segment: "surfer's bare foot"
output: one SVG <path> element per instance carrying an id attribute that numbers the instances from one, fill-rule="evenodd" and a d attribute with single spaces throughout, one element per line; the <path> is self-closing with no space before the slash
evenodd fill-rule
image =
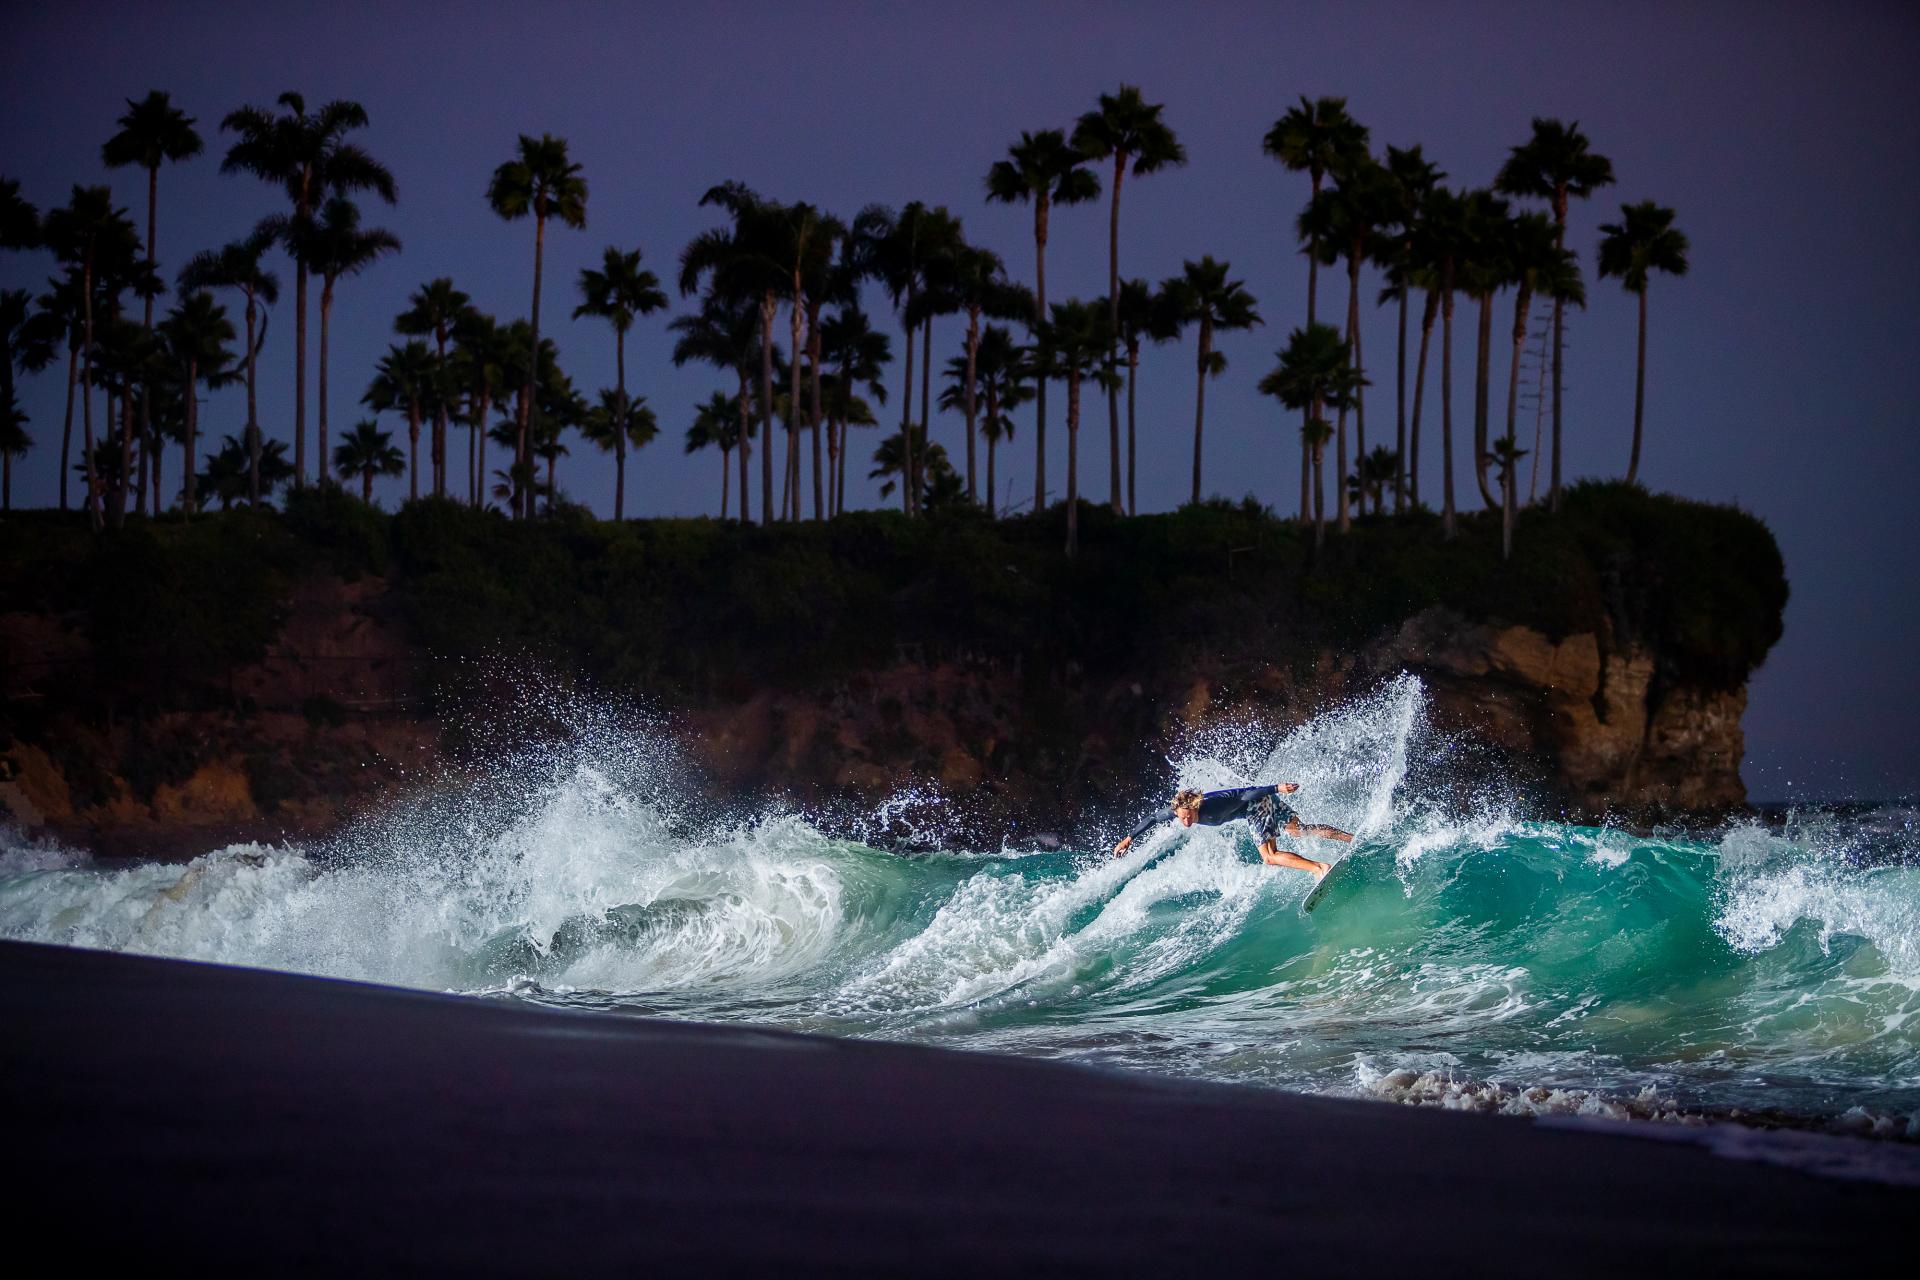
<path id="1" fill-rule="evenodd" d="M 1331 864 L 1315 862 L 1312 871 L 1316 882 L 1322 879 L 1327 875 L 1331 868 Z"/>

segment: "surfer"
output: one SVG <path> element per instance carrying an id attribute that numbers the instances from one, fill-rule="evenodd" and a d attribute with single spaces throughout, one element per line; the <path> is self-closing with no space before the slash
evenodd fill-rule
<path id="1" fill-rule="evenodd" d="M 1189 789 L 1179 790 L 1168 807 L 1151 814 L 1115 845 L 1113 856 L 1123 855 L 1141 835 L 1163 822 L 1178 820 L 1184 828 L 1196 825 L 1217 826 L 1243 818 L 1253 832 L 1263 863 L 1309 871 L 1318 879 L 1326 874 L 1331 865 L 1277 847 L 1280 833 L 1296 840 L 1304 835 L 1345 842 L 1353 840 L 1352 834 L 1330 826 L 1304 824 L 1295 811 L 1277 797 L 1299 791 L 1298 784 L 1289 782 L 1205 792 Z"/>

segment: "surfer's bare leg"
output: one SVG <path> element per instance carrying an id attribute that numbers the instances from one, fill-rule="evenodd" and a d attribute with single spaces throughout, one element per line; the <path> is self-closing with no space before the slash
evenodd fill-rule
<path id="1" fill-rule="evenodd" d="M 1289 820 L 1285 830 L 1289 837 L 1297 838 L 1304 835 L 1350 843 L 1353 839 L 1352 834 L 1339 829 L 1324 825 L 1303 825 L 1297 819 Z"/>
<path id="2" fill-rule="evenodd" d="M 1271 839 L 1260 846 L 1260 854 L 1263 862 L 1269 865 L 1286 867 L 1310 872 L 1318 879 L 1326 874 L 1329 869 L 1329 864 L 1319 862 L 1279 848 L 1275 839 Z"/>

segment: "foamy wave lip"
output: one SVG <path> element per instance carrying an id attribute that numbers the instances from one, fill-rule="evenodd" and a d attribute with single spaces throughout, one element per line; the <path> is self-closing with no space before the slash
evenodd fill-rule
<path id="1" fill-rule="evenodd" d="M 1363 1093 L 1381 1100 L 1409 1105 L 1493 1114 L 1543 1117 L 1579 1117 L 1606 1121 L 1645 1120 L 1687 1125 L 1704 1124 L 1704 1119 L 1684 1113 L 1651 1084 L 1629 1097 L 1613 1097 L 1596 1090 L 1549 1086 L 1514 1087 L 1497 1083 L 1455 1079 L 1450 1072 L 1419 1071 L 1403 1068 L 1382 1071 L 1363 1061 L 1355 1065 L 1355 1081 Z"/>
<path id="2" fill-rule="evenodd" d="M 86 852 L 68 849 L 45 837 L 29 836 L 10 824 L 0 824 L 0 879 L 46 871 L 70 870 L 86 866 L 92 861 Z"/>

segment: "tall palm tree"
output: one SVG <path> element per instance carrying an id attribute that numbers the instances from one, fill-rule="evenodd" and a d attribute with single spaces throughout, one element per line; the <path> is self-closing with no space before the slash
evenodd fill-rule
<path id="1" fill-rule="evenodd" d="M 1011 331 L 999 325 L 988 325 L 982 335 L 976 359 L 977 391 L 986 404 L 980 427 L 987 444 L 987 464 L 986 477 L 987 509 L 990 515 L 996 511 L 996 455 L 998 442 L 1012 439 L 1016 424 L 1012 412 L 1034 394 L 1026 350 L 1015 341 Z"/>
<path id="2" fill-rule="evenodd" d="M 568 429 L 584 429 L 591 413 L 587 402 L 575 389 L 570 378 L 551 363 L 541 384 L 536 389 L 536 405 L 531 417 L 532 455 L 546 464 L 547 476 L 542 488 L 547 501 L 547 514 L 550 518 L 556 511 L 560 492 L 557 481 L 557 463 L 560 457 L 570 456 L 570 450 L 562 438 Z"/>
<path id="3" fill-rule="evenodd" d="M 434 339 L 437 361 L 443 370 L 451 372 L 448 362 L 448 343 L 471 308 L 470 296 L 455 287 L 450 277 L 441 277 L 426 282 L 410 295 L 408 309 L 395 316 L 394 331 L 404 336 L 430 336 Z M 431 449 L 434 496 L 445 497 L 447 483 L 447 457 L 448 414 L 451 396 L 437 397 Z"/>
<path id="4" fill-rule="evenodd" d="M 1178 337 L 1178 321 L 1165 294 L 1142 278 L 1122 282 L 1118 306 L 1119 339 L 1125 353 L 1127 412 L 1126 435 L 1126 512 L 1136 515 L 1136 386 L 1140 352 L 1143 341 L 1163 342 Z"/>
<path id="5" fill-rule="evenodd" d="M 100 477 L 96 472 L 91 391 L 95 320 L 95 282 L 112 274 L 137 254 L 137 236 L 123 209 L 114 208 L 108 187 L 74 187 L 68 205 L 48 211 L 42 229 L 43 239 L 56 258 L 78 274 L 82 327 L 80 386 L 82 395 L 83 441 L 83 465 L 87 479 L 89 520 L 96 531 L 104 526 Z"/>
<path id="6" fill-rule="evenodd" d="M 682 297 L 691 296 L 706 284 L 711 295 L 728 301 L 757 302 L 761 329 L 755 350 L 760 362 L 760 392 L 758 402 L 762 431 L 762 524 L 773 521 L 773 325 L 782 293 L 792 282 L 784 252 L 786 237 L 779 206 L 735 181 L 709 188 L 699 203 L 716 206 L 729 215 L 730 225 L 703 232 L 681 250 L 679 286 Z M 746 519 L 747 507 L 743 494 L 742 517 Z"/>
<path id="7" fill-rule="evenodd" d="M 102 149 L 102 160 L 110 170 L 136 164 L 148 172 L 146 258 L 157 264 L 157 194 L 159 169 L 164 162 L 180 162 L 200 154 L 204 142 L 194 128 L 195 120 L 173 106 L 167 93 L 155 90 L 138 102 L 127 100 L 128 111 L 118 119 L 119 131 L 107 140 Z M 150 395 L 142 388 L 140 433 L 144 441 L 150 433 Z M 143 328 L 151 334 L 153 326 L 153 296 L 144 298 Z"/>
<path id="8" fill-rule="evenodd" d="M 257 508 L 262 500 L 260 466 L 262 444 L 257 412 L 257 359 L 266 337 L 266 321 L 259 309 L 278 303 L 279 277 L 262 266 L 263 257 L 276 241 L 271 227 L 265 227 L 220 248 L 197 253 L 181 271 L 176 286 L 183 292 L 229 288 L 240 290 L 245 300 L 245 346 L 243 350 L 247 406 L 244 432 L 248 464 L 249 503 Z"/>
<path id="9" fill-rule="evenodd" d="M 1108 331 L 1117 344 L 1121 335 L 1120 298 L 1121 287 L 1118 263 L 1119 214 L 1122 185 L 1130 164 L 1136 177 L 1186 163 L 1186 154 L 1173 131 L 1160 117 L 1165 104 L 1146 104 L 1138 87 L 1122 84 L 1117 95 L 1100 94 L 1098 108 L 1080 116 L 1071 139 L 1073 145 L 1091 159 L 1111 159 L 1113 166 L 1110 195 Z M 1110 439 L 1111 501 L 1116 514 L 1131 507 L 1123 507 L 1121 489 L 1118 379 L 1110 379 L 1108 400 Z M 1115 362 L 1115 352 L 1109 352 L 1109 363 Z"/>
<path id="10" fill-rule="evenodd" d="M 1518 215 L 1511 224 L 1508 252 L 1512 276 L 1517 286 L 1511 344 L 1504 440 L 1509 457 L 1514 448 L 1521 358 L 1530 326 L 1532 300 L 1544 283 L 1563 288 L 1570 273 L 1575 287 L 1579 286 L 1577 256 L 1558 246 L 1552 225 L 1542 213 Z M 1514 468 L 1510 465 L 1501 470 L 1503 524 L 1510 532 L 1516 503 Z"/>
<path id="11" fill-rule="evenodd" d="M 600 390 L 597 404 L 588 411 L 580 425 L 581 432 L 589 442 L 622 458 L 628 448 L 639 449 L 652 442 L 658 435 L 657 415 L 642 396 L 631 396 L 619 387 Z M 621 490 L 624 486 L 624 463 L 617 468 L 616 491 L 616 510 L 620 505 Z"/>
<path id="12" fill-rule="evenodd" d="M 325 482 L 328 453 L 328 367 L 331 311 L 339 278 L 358 274 L 385 255 L 400 251 L 400 240 L 386 229 L 362 227 L 360 209 L 344 196 L 330 197 L 315 217 L 296 221 L 278 217 L 267 219 L 262 225 L 275 229 L 288 246 L 295 261 L 309 273 L 321 276 L 317 435 L 320 480 Z"/>
<path id="13" fill-rule="evenodd" d="M 360 104 L 344 100 L 330 101 L 309 115 L 303 95 L 289 91 L 277 97 L 282 114 L 251 105 L 234 110 L 221 121 L 222 130 L 237 135 L 221 165 L 222 173 L 248 172 L 283 189 L 291 205 L 291 220 L 306 222 L 327 199 L 370 189 L 391 205 L 396 199 L 396 186 L 390 172 L 360 146 L 347 140 L 349 133 L 368 126 L 368 114 Z M 308 269 L 296 260 L 296 376 L 294 485 L 304 486 L 306 478 L 305 447 L 306 328 Z M 318 467 L 323 472 L 327 461 L 321 456 Z"/>
<path id="14" fill-rule="evenodd" d="M 843 301 L 835 314 L 821 325 L 821 361 L 837 370 L 831 404 L 830 452 L 834 463 L 834 513 L 845 511 L 848 457 L 850 450 L 846 432 L 851 425 L 863 425 L 854 416 L 855 387 L 864 387 L 874 403 L 884 405 L 887 393 L 882 378 L 891 356 L 889 336 L 874 329 L 856 300 Z"/>
<path id="15" fill-rule="evenodd" d="M 531 214 L 535 223 L 535 254 L 530 318 L 531 334 L 517 422 L 516 463 L 529 462 L 529 432 L 542 351 L 540 332 L 540 305 L 546 224 L 550 218 L 558 218 L 563 225 L 576 229 L 585 228 L 588 191 L 581 165 L 570 160 L 566 141 L 544 133 L 538 140 L 523 134 L 518 139 L 516 155 L 496 168 L 487 191 L 490 208 L 505 221 L 514 221 Z M 532 515 L 532 498 L 528 496 L 516 514 L 524 519 Z"/>
<path id="16" fill-rule="evenodd" d="M 230 380 L 229 370 L 234 357 L 228 346 L 237 335 L 224 309 L 206 292 L 185 293 L 171 310 L 159 331 L 171 360 L 181 375 L 181 385 L 185 400 L 185 511 L 190 515 L 197 511 L 195 460 L 198 429 L 197 399 L 199 385 L 219 386 Z"/>
<path id="17" fill-rule="evenodd" d="M 406 469 L 405 459 L 400 449 L 392 443 L 391 433 L 380 430 L 376 421 L 363 420 L 343 436 L 332 457 L 333 466 L 341 479 L 347 480 L 357 476 L 362 480 L 362 501 L 372 504 L 372 485 L 377 476 L 400 476 Z"/>
<path id="18" fill-rule="evenodd" d="M 1469 235 L 1466 197 L 1443 188 L 1435 190 L 1423 218 L 1424 255 L 1432 264 L 1439 292 L 1442 330 L 1442 424 L 1443 536 L 1450 540 L 1456 532 L 1456 510 L 1453 461 L 1452 402 L 1452 335 L 1455 292 L 1460 259 L 1473 248 Z M 1418 396 L 1416 392 L 1416 424 L 1418 420 Z"/>
<path id="19" fill-rule="evenodd" d="M 727 520 L 729 496 L 729 456 L 740 440 L 740 409 L 736 398 L 715 390 L 707 400 L 696 407 L 694 422 L 687 428 L 684 451 L 688 456 L 710 446 L 718 449 L 721 460 L 721 499 L 719 519 Z"/>
<path id="20" fill-rule="evenodd" d="M 698 360 L 735 375 L 739 384 L 736 401 L 739 418 L 738 440 L 740 520 L 751 522 L 748 481 L 753 426 L 751 382 L 754 364 L 764 348 L 765 325 L 761 308 L 750 294 L 723 291 L 718 285 L 704 294 L 699 311 L 675 318 L 667 327 L 677 335 L 671 358 L 676 367 Z M 763 497 L 771 501 L 771 482 L 768 475 Z"/>
<path id="21" fill-rule="evenodd" d="M 65 387 L 65 403 L 61 446 L 57 465 L 59 510 L 65 511 L 68 505 L 68 480 L 75 395 L 78 382 L 79 361 L 84 340 L 83 305 L 79 269 L 69 266 L 48 282 L 48 289 L 36 299 L 38 314 L 63 335 L 67 356 Z"/>
<path id="22" fill-rule="evenodd" d="M 1590 151 L 1590 142 L 1575 122 L 1567 124 L 1555 119 L 1535 117 L 1532 123 L 1532 134 L 1528 142 L 1513 147 L 1496 180 L 1496 189 L 1505 194 L 1550 200 L 1558 245 L 1564 248 L 1569 197 L 1589 198 L 1596 190 L 1614 183 L 1611 161 Z M 1552 382 L 1552 456 L 1549 509 L 1558 512 L 1561 498 L 1561 403 L 1564 299 L 1556 298 L 1553 317 Z"/>
<path id="23" fill-rule="evenodd" d="M 1335 166 L 1356 153 L 1366 152 L 1370 132 L 1347 113 L 1345 97 L 1325 96 L 1310 101 L 1304 94 L 1298 103 L 1270 128 L 1263 141 L 1263 150 L 1291 171 L 1309 173 L 1312 198 L 1319 198 L 1325 177 Z M 1316 321 L 1318 243 L 1309 246 L 1308 325 Z"/>
<path id="24" fill-rule="evenodd" d="M 642 252 L 638 248 L 624 252 L 610 245 L 604 250 L 600 269 L 582 268 L 577 281 L 582 302 L 572 311 L 575 319 L 585 316 L 606 320 L 616 337 L 616 394 L 621 404 L 627 403 L 624 370 L 624 342 L 635 318 L 664 309 L 668 302 L 654 273 L 641 267 Z M 615 520 L 624 520 L 625 462 L 629 433 L 624 429 L 613 433 L 616 467 Z"/>
<path id="25" fill-rule="evenodd" d="M 1617 278 L 1638 300 L 1638 333 L 1633 440 L 1626 482 L 1636 484 L 1642 443 L 1647 326 L 1647 292 L 1651 274 L 1656 271 L 1677 277 L 1686 275 L 1690 245 L 1687 236 L 1674 226 L 1675 211 L 1650 201 L 1622 205 L 1620 222 L 1601 225 L 1598 267 L 1601 278 Z"/>
<path id="26" fill-rule="evenodd" d="M 419 340 L 411 340 L 403 344 L 393 344 L 378 362 L 375 373 L 360 401 L 374 412 L 401 412 L 407 417 L 409 436 L 409 501 L 420 497 L 418 444 L 425 409 L 435 397 L 439 368 L 432 350 Z"/>
<path id="27" fill-rule="evenodd" d="M 1420 145 L 1405 149 L 1388 146 L 1386 168 L 1390 181 L 1389 222 L 1390 237 L 1383 240 L 1377 252 L 1377 262 L 1387 271 L 1388 285 L 1381 298 L 1397 302 L 1398 319 L 1396 361 L 1396 457 L 1400 466 L 1394 480 L 1394 512 L 1399 515 L 1405 508 L 1409 493 L 1409 465 L 1417 470 L 1417 428 L 1411 456 L 1409 452 L 1406 379 L 1409 300 L 1420 270 L 1416 257 L 1418 223 L 1427 197 L 1447 175 L 1425 159 Z M 1433 319 L 1430 313 L 1422 318 L 1422 372 L 1424 367 L 1425 344 Z M 1428 290 L 1429 304 L 1435 296 Z"/>
<path id="28" fill-rule="evenodd" d="M 1311 518 L 1315 527 L 1315 546 L 1320 545 L 1324 534 L 1323 447 L 1332 434 L 1332 427 L 1318 411 L 1330 408 L 1337 412 L 1351 400 L 1361 376 L 1348 360 L 1347 343 L 1334 326 L 1316 323 L 1292 331 L 1286 347 L 1276 353 L 1277 363 L 1258 383 L 1259 392 L 1277 398 L 1285 408 L 1304 414 L 1300 435 L 1311 470 L 1302 476 L 1301 521 Z"/>
<path id="29" fill-rule="evenodd" d="M 811 441 L 814 518 L 818 521 L 826 518 L 821 431 L 823 412 L 821 311 L 828 303 L 848 297 L 858 287 L 858 265 L 842 251 L 850 230 L 841 220 L 804 202 L 785 207 L 783 221 L 783 255 L 790 269 L 789 298 L 792 346 L 790 395 L 796 421 L 801 419 L 802 334 L 805 334 L 807 366 L 811 373 L 811 399 L 804 415 Z M 800 519 L 799 464 L 790 439 L 790 482 L 794 491 L 793 516 Z"/>
<path id="30" fill-rule="evenodd" d="M 483 505 L 482 481 L 485 475 L 484 447 L 490 411 L 512 372 L 506 334 L 494 318 L 469 306 L 455 324 L 456 351 L 451 371 L 451 384 L 464 388 L 468 437 L 467 475 L 469 504 L 477 509 Z"/>
<path id="31" fill-rule="evenodd" d="M 978 403 L 975 372 L 984 316 L 999 319 L 1020 319 L 1030 313 L 1030 300 L 1025 289 L 1006 279 L 1003 261 L 992 251 L 962 243 L 943 256 L 937 264 L 938 288 L 968 317 L 962 359 L 966 372 L 957 387 L 961 395 L 951 407 L 943 395 L 942 406 L 961 409 L 966 422 L 966 470 L 968 501 L 978 502 L 976 447 Z"/>
<path id="32" fill-rule="evenodd" d="M 857 216 L 852 231 L 856 245 L 867 246 L 859 252 L 900 313 L 904 331 L 902 426 L 898 439 L 908 476 L 916 472 L 915 451 L 927 425 L 917 434 L 907 429 L 912 425 L 912 403 L 915 333 L 923 321 L 930 320 L 931 313 L 922 300 L 934 286 L 935 264 L 960 242 L 960 223 L 943 207 L 931 208 L 917 201 L 905 205 L 897 214 L 881 205 L 868 206 Z M 912 515 L 916 509 L 922 486 L 911 482 L 901 485 L 903 510 Z"/>
<path id="33" fill-rule="evenodd" d="M 1184 261 L 1182 275 L 1168 279 L 1162 286 L 1170 315 L 1182 330 L 1190 325 L 1197 329 L 1196 363 L 1198 372 L 1191 502 L 1201 501 L 1205 390 L 1207 379 L 1223 373 L 1227 365 L 1224 354 L 1214 350 L 1214 339 L 1219 333 L 1249 329 L 1264 322 L 1255 309 L 1256 301 L 1240 281 L 1228 279 L 1229 265 L 1207 256 L 1198 261 Z"/>
<path id="34" fill-rule="evenodd" d="M 1489 435 L 1493 301 L 1497 292 L 1514 282 L 1511 258 L 1512 220 L 1508 203 L 1484 188 L 1468 192 L 1463 206 L 1462 251 L 1456 263 L 1456 279 L 1463 292 L 1478 303 L 1476 342 L 1473 452 L 1476 482 L 1484 503 L 1490 510 L 1500 505 L 1488 478 L 1492 458 Z"/>
<path id="35" fill-rule="evenodd" d="M 1345 330 L 1349 363 L 1356 369 L 1364 368 L 1360 334 L 1360 276 L 1362 264 L 1371 256 L 1382 230 L 1390 226 L 1396 206 L 1392 177 L 1362 149 L 1343 157 L 1336 166 L 1337 187 L 1314 199 L 1301 217 L 1302 237 L 1317 245 L 1328 266 L 1344 257 L 1348 267 L 1349 293 Z M 1337 525 L 1343 534 L 1350 530 L 1346 413 L 1343 409 L 1336 417 L 1336 469 Z M 1357 437 L 1356 458 L 1366 455 L 1363 393 L 1353 398 Z"/>
<path id="36" fill-rule="evenodd" d="M 1103 365 L 1112 344 L 1106 328 L 1106 309 L 1099 304 L 1074 300 L 1055 304 L 1041 339 L 1051 356 L 1054 374 L 1065 381 L 1067 389 L 1067 527 L 1066 554 L 1071 557 L 1078 553 L 1078 437 L 1082 383 L 1087 377 L 1102 377 Z"/>
<path id="37" fill-rule="evenodd" d="M 1053 207 L 1089 202 L 1100 194 L 1099 178 L 1085 165 L 1086 157 L 1069 143 L 1061 130 L 1046 130 L 1036 133 L 1023 131 L 1019 141 L 1010 147 L 1007 158 L 993 163 L 985 180 L 988 201 L 1032 204 L 1036 255 L 1036 285 L 1030 330 L 1037 336 L 1048 316 L 1045 263 Z M 1046 379 L 1038 380 L 1035 390 L 1036 421 L 1035 440 L 1036 469 L 1034 510 L 1037 515 L 1044 507 L 1046 488 Z"/>

